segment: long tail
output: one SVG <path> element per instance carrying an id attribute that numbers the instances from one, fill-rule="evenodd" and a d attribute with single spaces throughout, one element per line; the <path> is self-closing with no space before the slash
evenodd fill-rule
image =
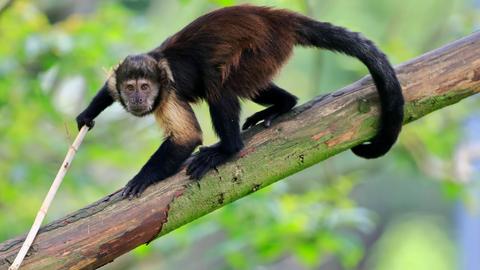
<path id="1" fill-rule="evenodd" d="M 386 56 L 369 40 L 363 37 L 358 33 L 351 32 L 343 28 L 328 23 L 320 22 L 311 19 L 300 15 L 297 18 L 297 44 L 307 46 L 315 46 L 320 48 L 338 52 L 357 58 L 366 65 L 371 74 L 379 95 L 381 104 L 381 112 L 379 129 L 376 135 L 367 143 L 356 146 L 352 148 L 353 153 L 364 158 L 377 158 L 387 153 L 396 141 L 401 130 L 403 119 L 403 110 L 404 100 L 400 84 L 393 69 Z"/>

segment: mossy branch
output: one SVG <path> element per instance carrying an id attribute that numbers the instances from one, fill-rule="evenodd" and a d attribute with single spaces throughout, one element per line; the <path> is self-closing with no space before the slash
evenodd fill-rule
<path id="1" fill-rule="evenodd" d="M 193 183 L 185 176 L 184 171 L 148 189 L 141 198 L 130 201 L 121 199 L 118 191 L 85 208 L 42 228 L 22 267 L 24 269 L 93 269 L 106 264 L 123 254 L 137 247 L 169 232 L 232 201 L 236 200 L 356 145 L 370 138 L 375 132 L 378 116 L 377 95 L 371 80 L 367 77 L 332 94 L 319 97 L 299 107 L 277 121 L 268 129 L 257 127 L 243 134 L 247 146 L 236 159 L 210 173 L 201 182 Z M 480 91 L 480 33 L 476 33 L 401 65 L 397 69 L 407 103 L 405 123 L 415 120 L 431 112 L 459 101 Z M 0 269 L 7 269 L 24 240 L 24 236 L 0 243 Z"/>

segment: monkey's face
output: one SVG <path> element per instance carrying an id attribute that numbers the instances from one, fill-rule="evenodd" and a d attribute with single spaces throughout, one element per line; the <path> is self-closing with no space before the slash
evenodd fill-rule
<path id="1" fill-rule="evenodd" d="M 159 95 L 159 88 L 158 84 L 150 79 L 144 78 L 138 78 L 134 79 L 129 79 L 120 83 L 120 94 L 127 110 L 134 115 L 139 116 L 143 116 L 150 113 L 154 110 L 156 103 L 157 98 Z"/>
<path id="2" fill-rule="evenodd" d="M 115 72 L 116 78 L 116 87 L 122 104 L 126 110 L 136 116 L 143 116 L 152 112 L 158 104 L 161 96 L 162 85 L 163 79 L 157 61 L 148 55 L 142 54 L 143 55 L 128 56 L 118 67 Z"/>

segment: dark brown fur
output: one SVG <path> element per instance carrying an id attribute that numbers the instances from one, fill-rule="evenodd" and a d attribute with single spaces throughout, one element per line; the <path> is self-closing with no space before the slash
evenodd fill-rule
<path id="1" fill-rule="evenodd" d="M 317 21 L 293 12 L 263 7 L 244 5 L 216 10 L 197 19 L 155 49 L 147 53 L 127 57 L 114 71 L 87 109 L 77 117 L 79 127 L 85 124 L 91 127 L 95 117 L 115 100 L 121 102 L 124 107 L 136 116 L 142 116 L 153 112 L 158 123 L 164 128 L 166 136 L 165 141 L 140 171 L 127 185 L 123 194 L 129 196 L 140 194 L 146 187 L 175 173 L 201 142 L 202 134 L 196 118 L 189 104 L 203 99 L 208 103 L 214 128 L 221 142 L 214 146 L 201 148 L 187 168 L 187 173 L 191 178 L 199 179 L 210 170 L 224 163 L 242 149 L 243 143 L 241 139 L 239 122 L 240 108 L 239 98 L 250 99 L 255 102 L 269 107 L 249 117 L 242 128 L 248 128 L 263 120 L 266 127 L 278 116 L 291 110 L 296 105 L 296 97 L 272 83 L 273 78 L 291 55 L 295 45 L 312 46 L 343 53 L 357 58 L 368 67 L 379 93 L 382 111 L 379 131 L 370 143 L 351 148 L 355 154 L 367 158 L 374 158 L 386 154 L 397 138 L 402 125 L 403 115 L 403 95 L 394 71 L 384 54 L 370 41 L 358 34 L 330 24 Z"/>
<path id="2" fill-rule="evenodd" d="M 170 50 L 198 50 L 198 44 L 202 44 L 202 52 L 208 53 L 208 57 L 203 64 L 208 68 L 219 73 L 216 77 L 209 80 L 205 89 L 207 98 L 214 98 L 220 95 L 219 91 L 226 91 L 231 92 L 243 98 L 252 98 L 260 91 L 266 88 L 278 71 L 291 55 L 293 47 L 296 41 L 294 22 L 297 15 L 289 11 L 271 9 L 264 7 L 258 7 L 245 5 L 226 8 L 214 11 L 197 19 L 169 39 L 153 52 L 167 55 Z"/>

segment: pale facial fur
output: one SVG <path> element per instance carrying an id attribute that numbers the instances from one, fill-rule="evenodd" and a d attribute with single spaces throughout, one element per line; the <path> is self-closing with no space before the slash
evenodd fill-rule
<path id="1" fill-rule="evenodd" d="M 152 112 L 154 108 L 155 101 L 159 93 L 159 86 L 157 83 L 145 78 L 140 78 L 136 79 L 130 79 L 125 81 L 120 84 L 120 95 L 126 106 L 126 110 L 136 116 L 143 116 Z"/>

